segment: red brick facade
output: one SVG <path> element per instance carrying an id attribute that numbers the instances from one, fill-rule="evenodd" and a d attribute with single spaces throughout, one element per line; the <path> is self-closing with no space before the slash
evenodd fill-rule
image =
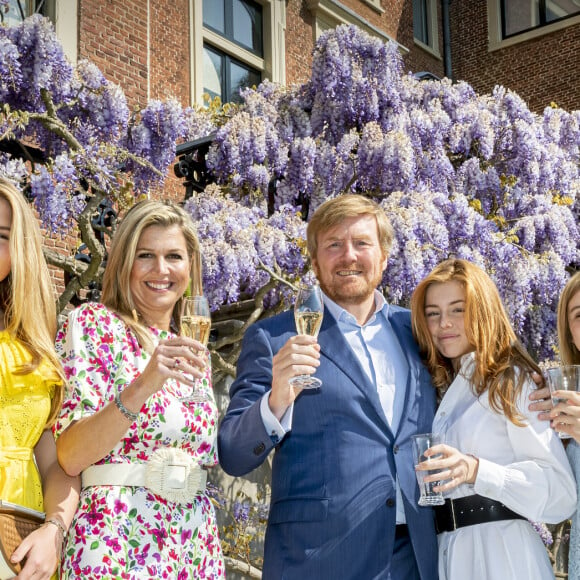
<path id="1" fill-rule="evenodd" d="M 95 62 L 109 79 L 122 86 L 132 106 L 143 106 L 149 98 L 177 97 L 183 105 L 191 104 L 191 49 L 189 0 L 149 0 L 149 17 L 144 2 L 140 0 L 80 0 L 79 5 L 79 58 L 87 58 Z M 443 60 L 413 43 L 412 0 L 382 0 L 383 11 L 377 10 L 362 0 L 342 0 L 340 4 L 359 16 L 367 23 L 393 38 L 409 51 L 405 56 L 405 67 L 413 72 L 428 71 L 443 77 Z M 302 83 L 308 79 L 315 38 L 315 14 L 306 0 L 286 0 L 285 54 L 286 84 Z M 439 51 L 442 55 L 442 33 L 439 29 Z"/>
<path id="2" fill-rule="evenodd" d="M 490 92 L 496 84 L 513 90 L 523 98 L 531 109 L 540 112 L 553 101 L 566 110 L 580 109 L 580 24 L 575 25 L 510 46 L 490 51 L 488 45 L 489 32 L 488 27 L 487 2 L 482 0 L 478 2 L 452 2 L 450 8 L 452 68 L 454 79 L 467 81 L 479 92 Z"/>

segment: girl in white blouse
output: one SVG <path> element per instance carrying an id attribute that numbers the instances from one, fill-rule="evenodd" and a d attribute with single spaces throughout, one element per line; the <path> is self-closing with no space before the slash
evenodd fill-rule
<path id="1" fill-rule="evenodd" d="M 536 387 L 530 376 L 531 371 L 541 371 L 516 338 L 494 283 L 482 269 L 464 260 L 452 259 L 441 263 L 417 286 L 411 301 L 413 330 L 426 364 L 442 397 L 433 425 L 432 431 L 443 435 L 445 444 L 434 446 L 426 453 L 432 459 L 417 466 L 419 470 L 441 470 L 424 480 L 439 482 L 435 489 L 445 493 L 445 505 L 435 507 L 439 545 L 439 575 L 441 580 L 546 579 L 554 577 L 547 552 L 539 536 L 528 520 L 556 523 L 570 516 L 576 507 L 576 485 L 561 442 L 549 425 L 527 409 L 527 396 Z"/>

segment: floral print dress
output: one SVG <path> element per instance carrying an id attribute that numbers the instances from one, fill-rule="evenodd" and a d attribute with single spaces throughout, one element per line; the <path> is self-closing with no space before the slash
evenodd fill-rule
<path id="1" fill-rule="evenodd" d="M 195 578 L 214 579 L 226 577 L 214 510 L 207 493 L 196 497 L 192 503 L 180 504 L 163 499 L 143 487 L 95 486 L 82 489 L 78 510 L 72 522 L 63 556 L 61 578 L 124 579 L 168 578 L 181 580 Z M 121 391 L 141 373 L 149 361 L 150 355 L 141 349 L 134 334 L 117 315 L 102 305 L 91 303 L 80 307 L 71 313 L 57 337 L 57 348 L 62 358 L 68 383 L 67 392 L 60 416 L 54 427 L 56 438 L 73 422 L 95 413 L 112 402 L 117 392 Z M 155 450 L 165 447 L 176 447 L 190 454 L 198 464 L 207 467 L 217 465 L 216 439 L 218 414 L 211 387 L 209 368 L 202 384 L 210 399 L 202 403 L 180 401 L 191 390 L 170 378 L 162 389 L 150 397 L 123 438 L 98 464 L 137 462 L 147 461 Z M 159 340 L 171 337 L 170 333 L 151 328 L 151 333 Z"/>

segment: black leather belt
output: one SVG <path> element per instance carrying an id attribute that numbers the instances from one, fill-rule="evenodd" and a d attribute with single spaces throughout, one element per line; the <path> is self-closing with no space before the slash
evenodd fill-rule
<path id="1" fill-rule="evenodd" d="M 395 539 L 397 540 L 405 538 L 410 536 L 409 535 L 408 526 L 405 524 L 397 524 L 396 526 Z"/>
<path id="2" fill-rule="evenodd" d="M 473 495 L 457 499 L 446 499 L 444 505 L 434 507 L 437 533 L 453 531 L 462 527 L 484 523 L 498 521 L 513 519 L 527 519 L 522 516 L 514 512 L 498 501 L 487 498 L 477 495 Z"/>

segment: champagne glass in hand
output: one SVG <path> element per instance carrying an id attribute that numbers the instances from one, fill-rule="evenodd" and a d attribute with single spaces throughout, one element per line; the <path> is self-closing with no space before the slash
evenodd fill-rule
<path id="1" fill-rule="evenodd" d="M 296 299 L 294 308 L 295 320 L 298 334 L 302 334 L 317 337 L 322 323 L 324 307 L 323 309 L 322 293 L 320 287 L 316 284 L 312 285 L 304 285 L 300 286 Z M 305 388 L 317 388 L 322 384 L 321 380 L 315 377 L 308 375 L 301 375 L 291 378 L 290 383 L 294 386 Z"/>
<path id="2" fill-rule="evenodd" d="M 192 338 L 200 342 L 205 346 L 208 344 L 211 326 L 211 322 L 209 306 L 207 299 L 203 296 L 183 297 L 180 333 L 184 336 Z M 196 380 L 192 395 L 180 399 L 185 402 L 205 402 L 208 398 L 201 387 L 201 380 Z"/>

